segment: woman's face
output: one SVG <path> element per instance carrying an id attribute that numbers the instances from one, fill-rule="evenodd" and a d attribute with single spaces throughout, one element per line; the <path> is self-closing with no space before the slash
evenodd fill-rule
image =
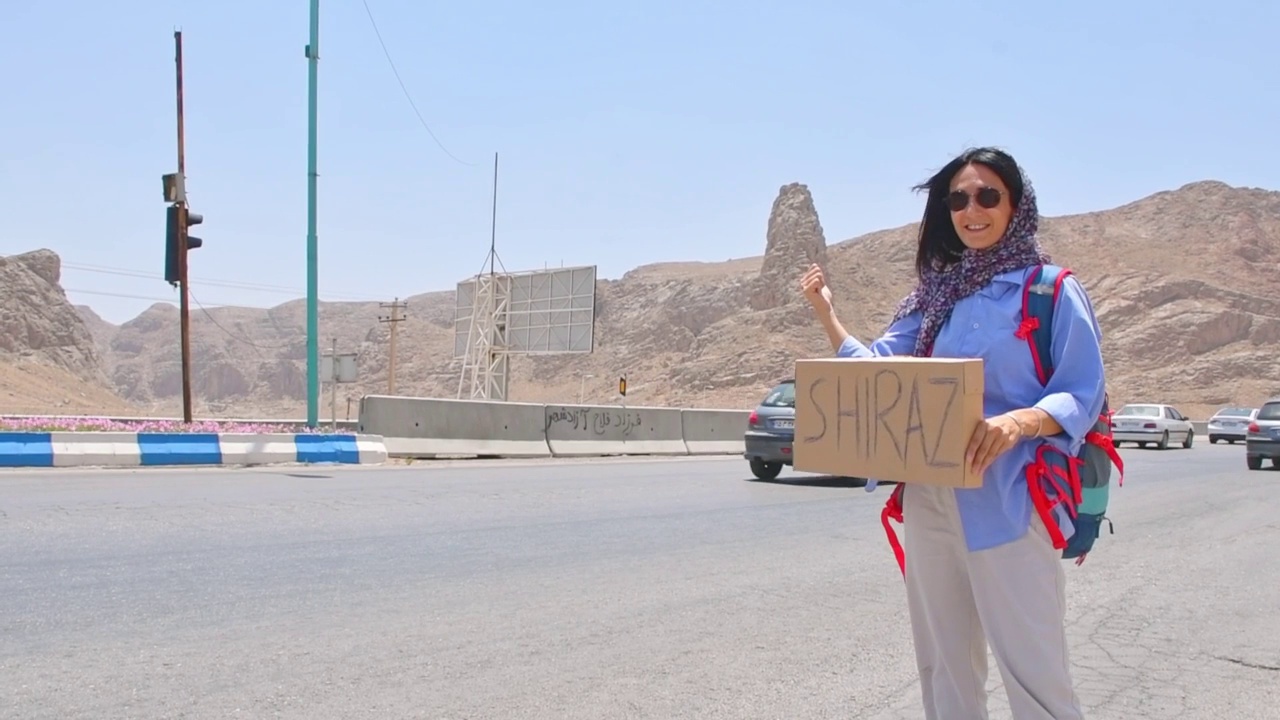
<path id="1" fill-rule="evenodd" d="M 950 194 L 946 200 L 957 235 L 966 247 L 978 250 L 986 249 L 996 244 L 1003 235 L 1012 218 L 1013 209 L 1009 191 L 998 175 L 985 165 L 974 163 L 962 168 L 950 181 Z"/>

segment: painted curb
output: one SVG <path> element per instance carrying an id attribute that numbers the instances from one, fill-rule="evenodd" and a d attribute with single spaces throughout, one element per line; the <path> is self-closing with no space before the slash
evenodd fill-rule
<path id="1" fill-rule="evenodd" d="M 0 467 L 18 468 L 90 467 L 227 466 L 244 466 L 274 464 L 337 464 L 370 465 L 384 463 L 388 457 L 382 436 L 349 434 L 266 434 L 71 432 L 0 432 Z"/>

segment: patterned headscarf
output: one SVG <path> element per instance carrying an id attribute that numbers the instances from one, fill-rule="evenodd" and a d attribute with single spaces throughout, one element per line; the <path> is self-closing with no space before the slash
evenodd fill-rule
<path id="1" fill-rule="evenodd" d="M 1051 258 L 1041 249 L 1037 236 L 1039 215 L 1034 191 L 1030 179 L 1023 174 L 1024 189 L 1021 199 L 1004 234 L 996 244 L 984 250 L 964 249 L 960 260 L 940 270 L 931 267 L 925 271 L 918 285 L 898 306 L 893 323 L 918 309 L 923 316 L 913 356 L 928 356 L 938 333 L 949 317 L 955 304 L 985 287 L 996 275 L 1049 262 Z"/>

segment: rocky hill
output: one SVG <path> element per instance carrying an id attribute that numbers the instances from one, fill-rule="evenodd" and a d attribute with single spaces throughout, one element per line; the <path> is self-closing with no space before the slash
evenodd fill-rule
<path id="1" fill-rule="evenodd" d="M 776 380 L 790 374 L 794 359 L 830 352 L 796 290 L 799 275 L 811 261 L 825 264 L 846 326 L 866 338 L 882 330 L 897 300 L 910 289 L 914 225 L 881 231 L 828 246 L 810 191 L 802 184 L 783 185 L 767 221 L 765 255 L 721 263 L 667 263 L 640 267 L 617 279 L 598 282 L 596 352 L 590 356 L 518 358 L 512 362 L 511 400 L 549 401 L 614 402 L 617 376 L 627 374 L 631 404 L 748 407 Z M 1224 403 L 1256 403 L 1280 390 L 1280 226 L 1280 193 L 1202 181 L 1109 210 L 1043 220 L 1043 241 L 1055 260 L 1074 269 L 1092 294 L 1103 326 L 1113 402 L 1135 399 L 1174 402 L 1191 416 L 1203 416 Z M 194 383 L 199 415 L 300 417 L 305 409 L 304 303 L 296 301 L 267 310 L 233 308 L 193 309 Z M 92 333 L 112 389 L 132 402 L 177 414 L 180 398 L 177 311 L 158 304 L 118 328 L 81 309 L 82 324 Z M 453 291 L 409 297 L 408 319 L 398 327 L 397 394 L 456 397 L 462 368 L 452 357 Z M 322 349 L 336 338 L 340 352 L 358 352 L 363 383 L 339 389 L 339 417 L 347 415 L 347 399 L 387 390 L 388 325 L 377 320 L 387 312 L 375 303 L 321 303 Z"/>
<path id="2" fill-rule="evenodd" d="M 120 412 L 128 409 L 128 404 L 108 389 L 110 385 L 94 338 L 61 288 L 61 260 L 51 250 L 39 250 L 15 256 L 0 258 L 0 412 L 11 414 L 102 412 Z"/>

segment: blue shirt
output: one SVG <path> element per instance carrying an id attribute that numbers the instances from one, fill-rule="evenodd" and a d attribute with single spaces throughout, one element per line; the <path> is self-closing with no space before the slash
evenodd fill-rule
<path id="1" fill-rule="evenodd" d="M 985 288 L 959 301 L 935 339 L 933 357 L 980 358 L 984 361 L 984 413 L 987 418 L 1022 408 L 1037 407 L 1049 413 L 1063 428 L 1063 433 L 1049 438 L 1026 438 L 997 458 L 985 472 L 981 488 L 954 489 L 968 549 L 976 552 L 1019 539 L 1028 529 L 1032 507 L 1024 468 L 1034 460 L 1038 446 L 1047 442 L 1074 456 L 1100 415 L 1105 397 L 1105 377 L 1100 346 L 1101 332 L 1084 288 L 1070 275 L 1063 281 L 1053 317 L 1052 355 L 1055 371 L 1047 386 L 1040 385 L 1027 341 L 1015 336 L 1022 314 L 1022 288 L 1033 270 L 1029 268 L 997 275 Z M 853 337 L 846 338 L 837 353 L 837 357 L 868 357 L 912 354 L 922 317 L 917 311 L 892 324 L 884 335 L 867 346 Z"/>

